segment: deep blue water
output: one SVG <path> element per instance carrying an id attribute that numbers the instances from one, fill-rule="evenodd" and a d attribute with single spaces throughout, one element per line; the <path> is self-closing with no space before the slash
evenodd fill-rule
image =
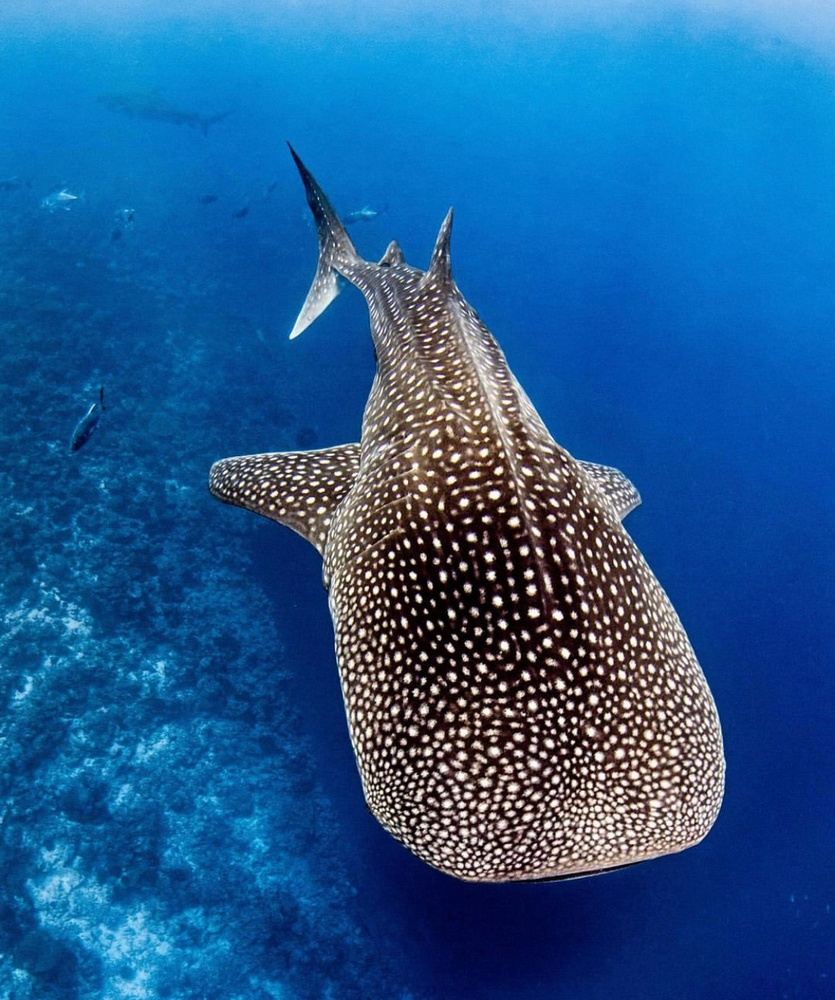
<path id="1" fill-rule="evenodd" d="M 0 481 L 5 502 L 2 523 L 0 996 L 14 998 L 553 998 L 559 1000 L 835 996 L 835 751 L 833 646 L 835 495 L 835 63 L 822 51 L 692 15 L 626 22 L 620 13 L 541 27 L 478 16 L 398 23 L 390 10 L 349 31 L 322 15 L 144 16 L 141 8 L 121 21 L 0 15 L 0 178 L 20 177 L 21 187 L 0 193 Z M 684 620 L 720 708 L 728 765 L 726 800 L 714 830 L 697 849 L 602 877 L 548 885 L 466 886 L 431 870 L 393 842 L 366 810 L 346 732 L 318 555 L 295 534 L 214 502 L 204 487 L 210 462 L 225 455 L 355 441 L 374 365 L 362 298 L 349 291 L 297 342 L 286 339 L 314 271 L 315 240 L 283 139 L 291 139 L 342 211 L 372 204 L 386 211 L 353 232 L 368 257 L 397 237 L 411 262 L 424 263 L 446 208 L 456 206 L 453 263 L 458 284 L 494 333 L 556 439 L 578 457 L 621 467 L 644 496 L 627 524 Z M 156 90 L 180 109 L 233 113 L 208 131 L 108 111 L 98 96 Z M 68 435 L 104 383 L 109 406 L 88 446 L 70 458 Z M 67 210 L 45 211 L 40 199 L 59 186 L 85 196 Z M 113 240 L 122 208 L 136 209 L 135 222 Z"/>

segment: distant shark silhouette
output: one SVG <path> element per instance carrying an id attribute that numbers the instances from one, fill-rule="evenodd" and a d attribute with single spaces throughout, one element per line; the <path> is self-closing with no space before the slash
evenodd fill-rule
<path id="1" fill-rule="evenodd" d="M 442 224 L 427 272 L 409 266 L 394 241 L 377 264 L 361 259 L 318 184 L 293 152 L 317 226 L 320 249 L 317 274 L 291 336 L 299 335 L 335 298 L 342 277 L 362 290 L 369 306 L 378 369 L 364 415 L 361 442 L 311 452 L 254 455 L 220 460 L 210 470 L 210 487 L 215 496 L 291 527 L 322 552 L 347 717 L 366 800 L 383 826 L 424 861 L 458 878 L 476 881 L 539 880 L 596 873 L 682 850 L 704 838 L 716 818 L 723 794 L 724 766 L 721 733 L 714 702 L 678 616 L 620 521 L 641 501 L 633 485 L 617 470 L 576 460 L 551 437 L 493 338 L 453 282 L 450 261 L 451 211 Z"/>
<path id="2" fill-rule="evenodd" d="M 199 128 L 203 135 L 207 135 L 209 127 L 227 118 L 232 112 L 228 111 L 212 115 L 205 116 L 193 111 L 186 111 L 174 108 L 157 90 L 143 93 L 101 95 L 98 99 L 108 110 L 135 118 L 163 122 L 195 128 Z"/>
<path id="3" fill-rule="evenodd" d="M 346 227 L 354 224 L 358 222 L 371 221 L 377 218 L 387 210 L 385 206 L 381 209 L 375 209 L 370 206 L 367 205 L 342 215 L 342 222 Z"/>

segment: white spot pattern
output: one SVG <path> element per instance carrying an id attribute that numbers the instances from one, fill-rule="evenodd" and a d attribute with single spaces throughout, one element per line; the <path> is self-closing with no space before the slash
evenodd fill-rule
<path id="1" fill-rule="evenodd" d="M 586 462 L 577 463 L 589 479 L 599 489 L 603 496 L 611 505 L 617 517 L 622 520 L 641 503 L 640 495 L 632 483 L 618 470 L 608 466 Z"/>
<path id="2" fill-rule="evenodd" d="M 209 488 L 215 496 L 228 503 L 245 508 L 288 526 L 307 539 L 322 553 L 334 510 L 347 494 L 353 484 L 358 470 L 360 447 L 357 443 L 314 451 L 293 453 L 269 453 L 225 459 L 215 463 L 210 470 Z"/>
<path id="3" fill-rule="evenodd" d="M 264 512 L 274 498 L 281 505 L 267 514 L 305 533 L 323 551 L 340 673 L 350 731 L 369 807 L 387 829 L 426 862 L 463 880 L 496 881 L 560 877 L 611 868 L 683 849 L 706 835 L 720 807 L 724 776 L 721 734 L 712 697 L 679 619 L 620 521 L 638 495 L 617 471 L 578 462 L 556 444 L 513 375 L 496 343 L 448 276 L 449 218 L 426 274 L 407 266 L 394 250 L 379 265 L 358 261 L 339 269 L 368 299 L 378 368 L 364 417 L 361 444 L 318 453 L 227 460 L 213 467 L 212 489 L 224 499 Z M 308 505 L 324 511 L 306 520 Z"/>

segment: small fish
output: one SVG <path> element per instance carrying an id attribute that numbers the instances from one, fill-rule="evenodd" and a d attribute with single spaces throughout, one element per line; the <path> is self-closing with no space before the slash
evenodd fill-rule
<path id="1" fill-rule="evenodd" d="M 70 441 L 70 453 L 77 452 L 87 443 L 96 427 L 105 408 L 104 397 L 104 389 L 102 385 L 99 392 L 99 399 L 91 405 L 74 429 Z"/>
<path id="2" fill-rule="evenodd" d="M 345 214 L 342 220 L 344 225 L 351 225 L 357 222 L 364 221 L 370 221 L 383 214 L 385 208 L 378 210 L 367 205 Z"/>
<path id="3" fill-rule="evenodd" d="M 115 215 L 116 225 L 112 231 L 110 238 L 111 242 L 116 242 L 122 239 L 125 231 L 132 228 L 135 220 L 135 210 L 127 207 L 118 210 Z"/>
<path id="4" fill-rule="evenodd" d="M 77 195 L 64 188 L 54 191 L 42 199 L 41 203 L 41 207 L 51 212 L 59 208 L 69 210 L 74 203 L 83 199 L 83 195 Z"/>
<path id="5" fill-rule="evenodd" d="M 0 191 L 5 191 L 5 192 L 18 190 L 24 185 L 24 181 L 20 178 L 16 176 L 0 180 Z M 28 187 L 30 182 L 26 182 Z"/>
<path id="6" fill-rule="evenodd" d="M 238 219 L 243 218 L 247 216 L 250 210 L 249 205 L 245 205 L 240 209 L 233 213 L 233 217 Z"/>
<path id="7" fill-rule="evenodd" d="M 211 193 L 202 195 L 198 199 L 199 203 L 203 205 L 210 205 L 218 200 L 218 195 Z"/>
<path id="8" fill-rule="evenodd" d="M 264 191 L 264 200 L 268 199 L 274 191 L 278 185 L 278 181 L 274 180 L 267 185 Z"/>

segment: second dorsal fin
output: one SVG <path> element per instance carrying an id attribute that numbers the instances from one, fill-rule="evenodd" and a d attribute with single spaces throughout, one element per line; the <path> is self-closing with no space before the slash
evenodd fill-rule
<path id="1" fill-rule="evenodd" d="M 405 263 L 403 251 L 397 242 L 393 240 L 389 244 L 384 254 L 379 261 L 379 266 L 391 266 Z"/>

